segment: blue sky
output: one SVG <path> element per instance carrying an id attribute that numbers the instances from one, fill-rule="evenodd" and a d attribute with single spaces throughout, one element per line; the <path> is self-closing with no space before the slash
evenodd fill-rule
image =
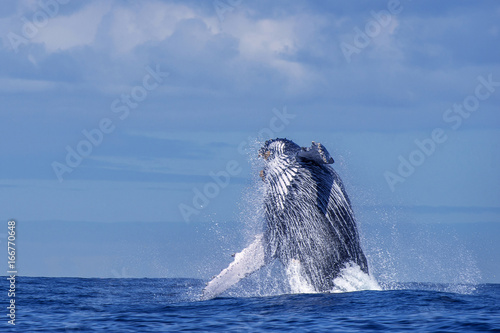
<path id="1" fill-rule="evenodd" d="M 348 4 L 339 2 L 277 1 L 89 1 L 12 1 L 0 8 L 0 81 L 1 107 L 0 220 L 6 223 L 12 217 L 19 222 L 19 273 L 34 276 L 124 277 L 128 276 L 209 278 L 230 262 L 230 255 L 243 247 L 258 223 L 251 212 L 255 201 L 256 143 L 272 136 L 287 137 L 306 147 L 314 140 L 323 143 L 337 162 L 333 165 L 345 181 L 359 221 L 364 246 L 376 276 L 385 281 L 499 282 L 500 178 L 497 171 L 500 164 L 500 62 L 500 6 L 497 2 L 363 1 Z M 206 201 L 195 197 L 203 190 L 212 191 Z M 220 175 L 231 172 L 227 185 Z M 218 184 L 210 174 L 220 176 Z"/>

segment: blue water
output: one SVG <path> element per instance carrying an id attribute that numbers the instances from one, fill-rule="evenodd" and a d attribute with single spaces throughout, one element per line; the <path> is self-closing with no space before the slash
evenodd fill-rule
<path id="1" fill-rule="evenodd" d="M 3 314 L 0 332 L 177 332 L 185 331 L 246 332 L 272 331 L 335 332 L 407 331 L 424 332 L 500 332 L 500 284 L 486 284 L 466 287 L 467 294 L 453 293 L 445 290 L 462 290 L 451 285 L 413 284 L 394 284 L 391 290 L 325 294 L 301 294 L 260 297 L 223 297 L 205 301 L 198 301 L 204 281 L 191 279 L 106 279 L 17 277 L 16 290 L 16 327 L 7 324 L 7 293 L 2 293 Z M 3 277 L 3 286 L 7 287 L 7 280 Z"/>

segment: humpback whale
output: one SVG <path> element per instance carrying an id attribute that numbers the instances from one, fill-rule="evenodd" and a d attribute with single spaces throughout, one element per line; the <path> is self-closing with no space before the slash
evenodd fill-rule
<path id="1" fill-rule="evenodd" d="M 331 166 L 335 162 L 324 146 L 313 141 L 310 147 L 304 148 L 287 139 L 278 138 L 266 141 L 259 151 L 259 157 L 264 159 L 264 169 L 259 173 L 265 184 L 264 213 L 264 229 L 246 249 L 234 255 L 234 261 L 225 269 L 208 283 L 203 291 L 202 300 L 215 297 L 258 269 L 276 259 L 280 260 L 285 267 L 298 267 L 302 278 L 317 292 L 330 292 L 335 286 L 335 281 L 342 269 L 355 263 L 364 273 L 368 274 L 367 260 L 362 250 L 354 216 L 350 201 L 340 178 Z"/>

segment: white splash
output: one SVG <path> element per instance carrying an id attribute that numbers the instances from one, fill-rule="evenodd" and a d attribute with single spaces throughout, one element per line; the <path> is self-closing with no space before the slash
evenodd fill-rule
<path id="1" fill-rule="evenodd" d="M 286 275 L 291 289 L 291 293 L 295 294 L 304 293 L 316 293 L 314 288 L 307 280 L 302 272 L 302 268 L 299 260 L 292 259 L 290 263 L 286 268 Z"/>
<path id="2" fill-rule="evenodd" d="M 358 264 L 351 263 L 342 269 L 338 277 L 334 280 L 335 286 L 330 292 L 335 293 L 352 292 L 366 290 L 383 290 L 377 282 L 374 277 L 362 271 Z M 303 273 L 303 269 L 299 260 L 293 259 L 286 268 L 286 274 L 290 287 L 290 292 L 294 294 L 307 293 L 318 293 L 312 285 L 308 281 Z"/>
<path id="3" fill-rule="evenodd" d="M 335 287 L 331 292 L 337 293 L 346 292 L 360 291 L 365 290 L 382 290 L 382 289 L 374 278 L 370 275 L 363 272 L 357 264 L 351 263 L 342 269 L 338 277 L 334 281 Z"/>

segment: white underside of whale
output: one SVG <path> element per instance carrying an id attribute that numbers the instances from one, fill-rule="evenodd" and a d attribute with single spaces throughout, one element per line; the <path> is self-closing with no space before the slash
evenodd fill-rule
<path id="1" fill-rule="evenodd" d="M 218 275 L 209 282 L 203 291 L 202 299 L 210 299 L 216 297 L 247 276 L 256 271 L 265 265 L 265 260 L 263 240 L 263 234 L 259 234 L 250 245 L 240 252 L 234 255 L 234 261 Z"/>

